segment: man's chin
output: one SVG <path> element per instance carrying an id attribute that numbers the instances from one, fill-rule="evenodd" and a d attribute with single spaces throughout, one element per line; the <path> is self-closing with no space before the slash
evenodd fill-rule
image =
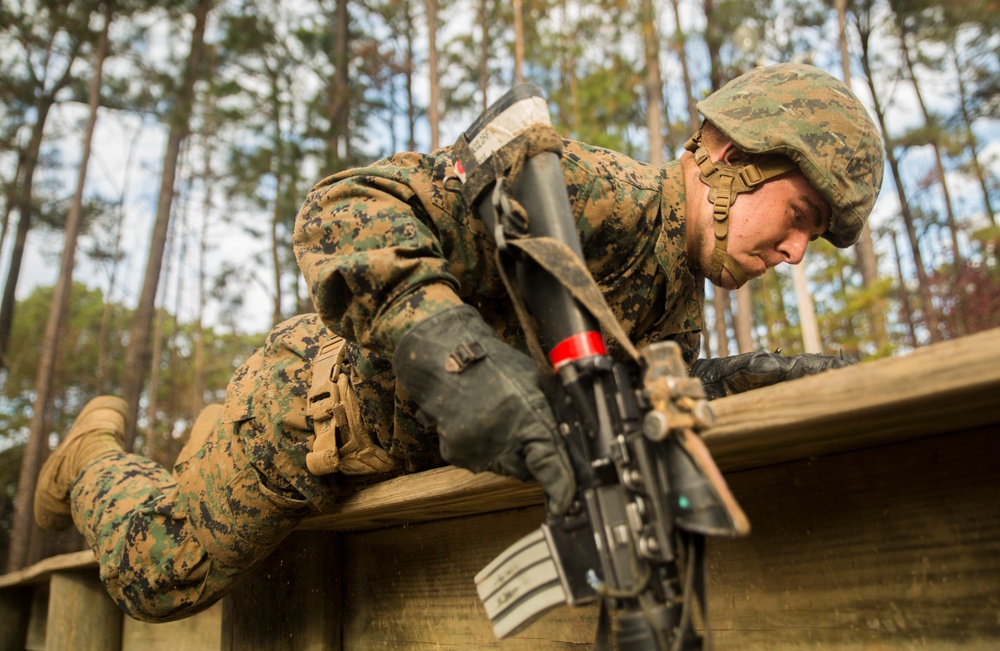
<path id="1" fill-rule="evenodd" d="M 727 270 L 723 270 L 719 282 L 709 279 L 713 286 L 732 291 L 738 289 L 738 285 L 732 275 Z"/>

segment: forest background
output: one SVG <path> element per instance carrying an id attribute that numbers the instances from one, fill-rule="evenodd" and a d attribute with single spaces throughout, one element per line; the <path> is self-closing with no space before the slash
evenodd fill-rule
<path id="1" fill-rule="evenodd" d="M 907 352 L 919 346 L 993 327 L 999 321 L 997 175 L 1000 146 L 1000 2 L 968 0 L 943 5 L 925 0 L 472 0 L 0 0 L 0 518 L 0 550 L 13 570 L 49 554 L 82 548 L 79 535 L 40 536 L 31 519 L 31 499 L 39 467 L 87 399 L 106 392 L 124 396 L 132 409 L 127 445 L 169 467 L 204 404 L 222 399 L 229 374 L 260 344 L 271 325 L 311 307 L 289 245 L 294 218 L 308 188 L 325 175 L 404 149 L 425 152 L 450 143 L 492 101 L 521 78 L 543 87 L 559 133 L 658 164 L 676 157 L 699 121 L 693 102 L 755 65 L 785 61 L 810 62 L 848 81 L 874 117 L 886 141 L 887 165 L 882 194 L 859 246 L 843 252 L 820 240 L 801 265 L 771 272 L 736 293 L 710 290 L 703 354 L 715 357 L 755 349 L 839 353 L 859 361 Z"/>

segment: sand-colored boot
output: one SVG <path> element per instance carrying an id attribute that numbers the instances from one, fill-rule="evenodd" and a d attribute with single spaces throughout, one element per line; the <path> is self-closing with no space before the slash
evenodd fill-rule
<path id="1" fill-rule="evenodd" d="M 123 444 L 124 427 L 127 410 L 126 402 L 120 398 L 112 396 L 98 396 L 86 404 L 63 441 L 51 454 L 41 469 L 36 488 L 34 502 L 35 519 L 41 528 L 52 530 L 61 530 L 72 526 L 70 502 L 70 493 L 73 483 L 90 463 L 100 458 L 124 451 Z"/>

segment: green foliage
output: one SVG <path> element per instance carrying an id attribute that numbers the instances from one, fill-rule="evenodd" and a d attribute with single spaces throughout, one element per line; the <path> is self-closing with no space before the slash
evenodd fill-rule
<path id="1" fill-rule="evenodd" d="M 9 543 L 15 508 L 15 499 L 23 453 L 23 442 L 5 447 L 0 447 L 0 557 L 7 558 Z"/>
<path id="2" fill-rule="evenodd" d="M 66 431 L 83 405 L 94 396 L 102 394 L 121 394 L 120 384 L 131 311 L 118 304 L 106 304 L 102 292 L 76 283 L 73 288 L 66 328 L 61 339 L 54 377 L 50 430 L 55 437 Z M 157 431 L 169 431 L 177 436 L 184 433 L 204 403 L 222 400 L 229 376 L 264 339 L 261 335 L 238 335 L 207 329 L 203 332 L 205 366 L 200 384 L 205 392 L 201 396 L 192 395 L 196 334 L 192 324 L 178 324 L 168 315 L 165 331 L 170 333 L 163 357 L 156 366 L 160 375 L 158 403 L 163 406 L 162 416 L 170 422 L 153 424 Z M 18 305 L 13 326 L 9 368 L 0 378 L 0 449 L 21 444 L 26 440 L 31 415 L 37 369 L 37 355 L 52 299 L 52 287 L 37 288 Z"/>
<path id="3" fill-rule="evenodd" d="M 64 333 L 60 340 L 60 352 L 54 377 L 54 410 L 53 431 L 61 431 L 72 421 L 72 414 L 79 410 L 88 399 L 102 392 L 102 381 L 111 380 L 106 386 L 113 388 L 120 373 L 121 356 L 110 357 L 103 365 L 98 362 L 102 350 L 123 350 L 122 332 L 114 335 L 101 327 L 105 307 L 102 292 L 75 283 Z M 9 408 L 0 410 L 0 432 L 20 432 L 29 421 L 37 368 L 36 361 L 52 299 L 52 287 L 39 288 L 18 304 L 13 324 L 11 341 L 15 343 L 9 353 L 9 367 L 0 390 Z M 112 308 L 109 317 L 122 324 L 129 314 Z M 106 332 L 107 341 L 98 340 Z"/>

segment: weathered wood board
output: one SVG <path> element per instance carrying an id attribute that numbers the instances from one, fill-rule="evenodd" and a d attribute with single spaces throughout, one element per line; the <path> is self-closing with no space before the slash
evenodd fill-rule
<path id="1" fill-rule="evenodd" d="M 710 617 L 717 649 L 1000 649 L 1000 476 L 995 465 L 1000 456 L 1000 440 L 992 429 L 973 431 L 731 473 L 729 480 L 755 525 L 748 539 L 709 543 Z M 501 648 L 506 649 L 590 648 L 597 618 L 593 609 L 558 609 L 512 640 L 496 642 L 475 593 L 471 578 L 500 551 L 539 524 L 544 514 L 540 506 L 525 509 L 345 535 L 343 649 Z"/>
<path id="2" fill-rule="evenodd" d="M 1000 329 L 922 349 L 908 357 L 888 359 L 716 401 L 717 425 L 703 435 L 754 526 L 748 539 L 709 542 L 710 623 L 717 649 L 905 651 L 931 649 L 986 651 L 1000 646 Z M 208 627 L 222 650 L 513 649 L 523 650 L 591 648 L 596 627 L 596 608 L 557 608 L 518 636 L 497 642 L 474 591 L 473 576 L 503 549 L 540 524 L 544 515 L 539 487 L 485 474 L 445 468 L 373 485 L 309 521 L 228 596 Z M 0 579 L 0 619 L 24 638 L 23 618 L 28 598 L 37 606 L 57 577 L 94 568 L 93 557 L 84 555 L 54 558 Z M 122 649 L 160 642 L 130 621 L 124 625 Z M 45 621 L 33 617 L 32 624 L 44 635 Z"/>
<path id="3" fill-rule="evenodd" d="M 918 351 L 910 357 L 882 361 L 716 401 L 718 424 L 704 436 L 755 527 L 749 539 L 709 542 L 710 620 L 717 649 L 1000 649 L 1000 379 L 1000 330 Z M 542 522 L 538 487 L 450 468 L 398 479 L 368 489 L 304 525 L 343 544 L 342 638 L 323 648 L 366 649 L 496 648 L 501 649 L 590 648 L 596 626 L 596 610 L 559 608 L 513 639 L 497 642 L 475 594 L 472 577 L 500 551 Z"/>

